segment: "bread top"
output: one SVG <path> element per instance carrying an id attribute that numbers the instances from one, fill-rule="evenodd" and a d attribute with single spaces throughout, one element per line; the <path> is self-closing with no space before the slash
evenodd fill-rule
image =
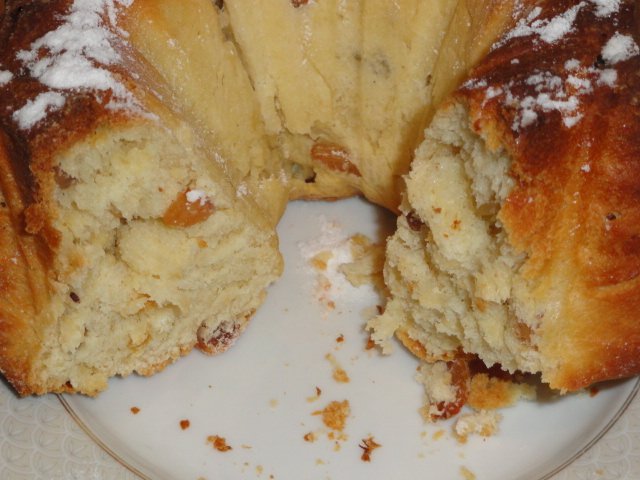
<path id="1" fill-rule="evenodd" d="M 51 206 L 47 205 L 56 180 L 54 160 L 56 153 L 85 137 L 99 125 L 108 122 L 114 125 L 138 118 L 156 118 L 161 112 L 162 87 L 155 74 L 118 35 L 114 12 L 109 13 L 106 1 L 85 2 L 73 8 L 72 0 L 35 1 L 7 1 L 0 22 L 0 68 L 4 73 L 5 82 L 0 83 L 0 127 L 9 136 L 8 151 L 11 166 L 25 203 L 24 228 L 27 233 L 40 235 L 49 248 L 55 249 L 58 242 L 57 235 L 50 225 Z"/>
<path id="2" fill-rule="evenodd" d="M 571 391 L 599 381 L 640 373 L 640 75 L 639 29 L 634 14 L 634 2 L 557 0 L 529 3 L 517 25 L 503 36 L 456 94 L 456 99 L 468 105 L 472 127 L 493 150 L 504 148 L 512 160 L 511 173 L 516 183 L 499 213 L 510 243 L 528 257 L 521 273 L 529 285 L 533 313 L 539 321 L 534 340 L 546 365 L 542 377 L 554 388 Z"/>

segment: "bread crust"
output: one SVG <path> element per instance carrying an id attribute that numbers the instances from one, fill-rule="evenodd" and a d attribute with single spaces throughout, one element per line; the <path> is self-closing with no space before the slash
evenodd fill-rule
<path id="1" fill-rule="evenodd" d="M 515 184 L 499 214 L 511 245 L 528 256 L 522 274 L 530 283 L 535 300 L 550 307 L 538 312 L 540 324 L 536 332 L 536 343 L 545 364 L 543 379 L 556 389 L 575 390 L 600 381 L 640 374 L 640 192 L 640 58 L 637 54 L 609 66 L 603 58 L 603 44 L 618 34 L 636 40 L 639 31 L 634 12 L 634 2 L 625 1 L 613 17 L 597 15 L 595 4 L 583 7 L 576 15 L 572 30 L 556 42 L 547 42 L 527 36 L 506 37 L 473 72 L 470 81 L 456 93 L 455 99 L 468 107 L 472 127 L 492 149 L 504 148 L 512 160 L 511 171 Z M 535 98 L 541 91 L 531 77 L 537 73 L 561 79 L 565 88 L 571 87 L 569 76 L 594 75 L 590 90 L 578 91 L 579 106 L 571 119 L 560 109 L 536 110 L 535 121 L 526 125 L 522 121 L 522 106 L 516 99 Z M 579 2 L 562 0 L 543 2 L 543 19 L 550 19 L 576 7 Z M 601 81 L 604 69 L 615 69 L 616 83 Z M 578 64 L 584 66 L 584 70 L 572 71 L 567 67 Z"/>
<path id="2" fill-rule="evenodd" d="M 123 43 L 114 46 L 123 59 L 122 63 L 104 67 L 131 91 L 142 107 L 139 112 L 108 108 L 109 96 L 90 91 L 67 92 L 64 107 L 47 115 L 30 128 L 20 128 L 11 115 L 28 101 L 48 91 L 47 87 L 29 75 L 17 59 L 16 52 L 29 49 L 33 42 L 58 26 L 71 4 L 71 0 L 6 1 L 0 16 L 0 66 L 16 73 L 9 86 L 0 87 L 0 170 L 0 318 L 0 371 L 21 395 L 71 392 L 76 391 L 70 384 L 52 385 L 39 380 L 38 362 L 43 336 L 52 331 L 54 320 L 49 301 L 53 292 L 56 273 L 53 269 L 61 234 L 52 226 L 57 212 L 53 197 L 57 169 L 53 158 L 71 145 L 85 138 L 106 122 L 115 127 L 138 122 L 146 109 L 162 116 L 166 111 L 159 101 L 161 90 L 152 70 Z M 145 82 L 134 82 L 133 75 L 143 78 Z M 139 85 L 148 85 L 144 91 Z"/>

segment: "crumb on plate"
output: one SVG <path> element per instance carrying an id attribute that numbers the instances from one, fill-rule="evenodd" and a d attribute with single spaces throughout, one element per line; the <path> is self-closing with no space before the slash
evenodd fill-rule
<path id="1" fill-rule="evenodd" d="M 333 367 L 332 377 L 336 382 L 341 383 L 349 383 L 350 379 L 348 375 L 344 369 L 339 363 L 335 357 L 330 353 L 329 353 L 324 356 L 330 363 Z"/>
<path id="2" fill-rule="evenodd" d="M 307 397 L 307 402 L 311 403 L 319 399 L 322 393 L 322 390 L 318 387 L 316 385 L 315 390 L 315 395 L 310 397 Z"/>
<path id="3" fill-rule="evenodd" d="M 476 480 L 476 475 L 467 468 L 465 466 L 461 466 L 460 468 L 460 472 L 462 476 L 465 480 Z"/>
<path id="4" fill-rule="evenodd" d="M 212 435 L 207 437 L 207 443 L 210 443 L 216 451 L 225 452 L 232 450 L 232 446 L 227 445 L 225 438 L 217 435 Z"/>
<path id="5" fill-rule="evenodd" d="M 500 414 L 494 411 L 484 411 L 465 414 L 459 416 L 454 426 L 453 430 L 456 437 L 460 443 L 465 443 L 469 435 L 476 434 L 485 437 L 493 436 L 498 430 L 498 425 L 502 417 Z"/>
<path id="6" fill-rule="evenodd" d="M 381 446 L 381 444 L 377 443 L 371 435 L 370 437 L 363 439 L 361 444 L 358 445 L 363 451 L 361 456 L 361 460 L 367 462 L 371 462 L 371 455 L 373 451 Z"/>
<path id="7" fill-rule="evenodd" d="M 345 427 L 347 418 L 350 413 L 350 405 L 348 400 L 344 400 L 342 401 L 332 401 L 322 410 L 313 412 L 313 415 L 321 415 L 324 424 L 330 429 L 338 431 L 343 431 Z"/>

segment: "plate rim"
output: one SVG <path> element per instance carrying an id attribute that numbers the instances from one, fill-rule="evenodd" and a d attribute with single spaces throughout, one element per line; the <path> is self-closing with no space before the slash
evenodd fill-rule
<path id="1" fill-rule="evenodd" d="M 565 471 L 573 465 L 596 445 L 602 441 L 611 430 L 629 411 L 629 407 L 635 403 L 640 403 L 640 397 L 638 393 L 640 390 L 640 377 L 636 377 L 631 391 L 623 403 L 615 414 L 600 431 L 572 455 L 559 465 L 556 466 L 550 471 L 535 480 L 551 480 L 557 475 Z M 83 421 L 81 417 L 67 401 L 63 394 L 56 394 L 57 399 L 65 411 L 73 420 L 78 427 L 87 435 L 92 442 L 106 453 L 116 462 L 131 473 L 137 476 L 142 480 L 155 480 L 143 472 L 123 459 L 110 447 Z M 632 377 L 626 380 L 632 380 Z"/>

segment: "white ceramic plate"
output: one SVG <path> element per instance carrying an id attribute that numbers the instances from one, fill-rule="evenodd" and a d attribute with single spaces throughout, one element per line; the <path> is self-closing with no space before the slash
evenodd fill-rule
<path id="1" fill-rule="evenodd" d="M 413 378 L 417 362 L 400 348 L 388 358 L 364 349 L 367 336 L 362 330 L 366 317 L 379 301 L 369 287 L 353 288 L 331 277 L 334 289 L 318 301 L 317 272 L 308 266 L 308 251 L 327 245 L 327 235 L 363 233 L 373 239 L 384 237 L 392 226 L 392 218 L 358 198 L 337 203 L 293 203 L 280 224 L 281 246 L 287 264 L 283 278 L 271 288 L 266 302 L 235 346 L 225 354 L 211 359 L 196 351 L 154 377 L 117 379 L 96 399 L 75 396 L 16 399 L 6 385 L 0 386 L 0 479 L 132 479 L 140 477 L 154 479 L 390 479 L 427 478 L 441 480 L 542 480 L 640 479 L 640 401 L 634 398 L 638 383 L 635 379 L 602 386 L 595 397 L 585 393 L 547 402 L 524 402 L 504 411 L 499 433 L 487 439 L 473 437 L 462 445 L 451 436 L 451 423 L 425 425 L 418 413 L 423 393 Z M 316 413 L 332 401 L 349 401 L 350 411 L 343 433 L 334 437 Z M 370 462 L 363 462 L 359 445 L 368 436 L 383 446 L 373 451 Z M 224 438 L 232 450 L 217 452 L 206 438 L 216 435 Z M 337 364 L 348 373 L 349 383 L 339 383 L 331 376 Z M 304 436 L 312 432 L 316 441 L 305 441 Z M 180 421 L 189 420 L 189 427 L 183 430 Z"/>

